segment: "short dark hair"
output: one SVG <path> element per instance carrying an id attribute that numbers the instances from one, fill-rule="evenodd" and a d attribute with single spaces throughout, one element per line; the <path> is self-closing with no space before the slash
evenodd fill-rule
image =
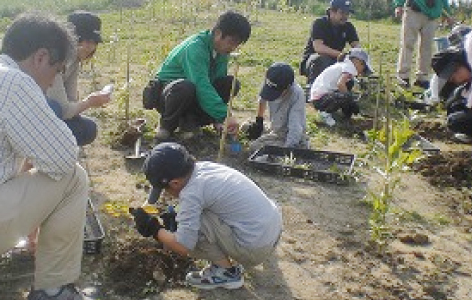
<path id="1" fill-rule="evenodd" d="M 249 39 L 251 32 L 251 26 L 247 18 L 239 13 L 232 11 L 228 11 L 220 15 L 212 31 L 213 33 L 217 29 L 221 30 L 222 34 L 222 37 L 229 36 L 237 38 L 241 43 L 245 43 Z"/>
<path id="2" fill-rule="evenodd" d="M 19 15 L 8 28 L 3 38 L 2 47 L 0 52 L 9 56 L 16 61 L 21 61 L 26 59 L 39 49 L 44 48 L 49 51 L 51 58 L 50 64 L 54 64 L 58 62 L 63 62 L 74 55 L 77 42 L 73 29 L 64 22 L 60 22 L 53 17 L 45 14 L 29 12 Z"/>

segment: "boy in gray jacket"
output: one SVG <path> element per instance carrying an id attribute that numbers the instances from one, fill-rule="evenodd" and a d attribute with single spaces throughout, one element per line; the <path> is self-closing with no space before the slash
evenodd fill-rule
<path id="1" fill-rule="evenodd" d="M 234 289 L 241 287 L 244 283 L 242 266 L 252 266 L 260 264 L 274 251 L 282 231 L 282 216 L 278 207 L 253 181 L 238 171 L 223 165 L 211 162 L 196 162 L 194 157 L 190 155 L 184 147 L 176 143 L 162 143 L 154 147 L 143 166 L 144 173 L 153 187 L 148 202 L 155 203 L 162 190 L 179 200 L 179 208 L 176 219 L 178 226 L 175 232 L 167 231 L 161 224 L 158 219 L 147 214 L 142 208 L 130 209 L 134 217 L 138 232 L 145 237 L 152 237 L 163 244 L 166 248 L 176 253 L 210 261 L 210 265 L 200 271 L 188 273 L 186 279 L 188 284 L 201 289 L 213 289 L 219 287 Z"/>
<path id="2" fill-rule="evenodd" d="M 278 62 L 271 65 L 267 71 L 263 85 L 259 95 L 259 104 L 256 122 L 251 124 L 247 130 L 249 139 L 257 139 L 250 144 L 250 150 L 254 151 L 265 145 L 288 147 L 305 148 L 309 148 L 309 140 L 306 134 L 306 105 L 304 92 L 301 86 L 294 81 L 294 70 L 287 64 Z M 261 136 L 264 128 L 263 123 L 263 119 L 267 104 L 269 107 L 269 112 L 271 124 L 270 128 L 270 132 Z"/>

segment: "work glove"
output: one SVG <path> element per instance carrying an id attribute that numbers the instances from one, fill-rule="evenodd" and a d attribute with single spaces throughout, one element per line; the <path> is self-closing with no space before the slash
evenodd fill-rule
<path id="1" fill-rule="evenodd" d="M 254 140 L 260 137 L 262 133 L 264 128 L 263 121 L 263 117 L 256 117 L 256 121 L 255 122 L 251 122 L 247 129 L 247 136 L 249 140 Z"/>
<path id="2" fill-rule="evenodd" d="M 153 217 L 146 212 L 145 212 L 143 208 L 130 208 L 129 210 L 130 214 L 134 217 L 135 225 L 136 223 L 136 228 L 141 235 L 145 237 L 155 237 L 159 230 L 164 227 L 160 223 L 157 218 Z"/>
<path id="3" fill-rule="evenodd" d="M 171 232 L 175 232 L 177 230 L 176 213 L 173 207 L 174 206 L 169 206 L 167 210 L 159 216 L 163 220 L 164 226 L 165 229 L 171 231 Z"/>

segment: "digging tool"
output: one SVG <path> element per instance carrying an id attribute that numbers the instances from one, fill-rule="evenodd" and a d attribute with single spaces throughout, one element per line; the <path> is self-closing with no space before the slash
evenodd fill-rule
<path id="1" fill-rule="evenodd" d="M 135 142 L 134 147 L 134 153 L 125 157 L 127 159 L 133 160 L 134 159 L 140 159 L 144 158 L 148 154 L 141 152 L 142 136 L 142 129 L 145 124 L 146 124 L 146 120 L 144 119 L 137 119 L 132 122 L 129 123 L 129 126 L 134 128 L 137 134 L 139 134 L 139 135 Z"/>
<path id="2" fill-rule="evenodd" d="M 232 103 L 234 96 L 234 92 L 236 88 L 237 77 L 239 69 L 239 63 L 237 59 L 239 55 L 239 53 L 234 53 L 230 55 L 234 58 L 235 65 L 235 69 L 233 77 L 233 80 L 230 92 L 230 97 L 227 106 L 227 112 L 226 121 L 231 116 L 232 112 Z M 218 155 L 217 160 L 219 163 L 223 157 L 226 140 L 228 128 L 228 126 L 223 126 L 223 130 L 221 135 Z"/>
<path id="3" fill-rule="evenodd" d="M 135 144 L 134 149 L 134 153 L 131 155 L 126 156 L 126 159 L 140 159 L 145 158 L 147 154 L 142 152 L 141 153 L 141 148 L 142 136 L 139 136 L 136 141 Z"/>

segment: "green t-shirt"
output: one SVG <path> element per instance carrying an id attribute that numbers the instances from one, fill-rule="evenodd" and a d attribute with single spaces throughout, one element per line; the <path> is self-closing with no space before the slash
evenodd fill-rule
<path id="1" fill-rule="evenodd" d="M 219 95 L 212 85 L 213 81 L 218 78 L 227 76 L 227 71 L 229 59 L 229 55 L 219 54 L 214 51 L 213 36 L 210 30 L 206 30 L 189 37 L 178 45 L 170 52 L 155 77 L 166 83 L 178 79 L 186 79 L 192 82 L 196 87 L 196 93 L 197 99 L 202 109 L 209 115 L 217 121 L 221 122 L 226 118 L 227 110 L 227 105 Z"/>
<path id="2" fill-rule="evenodd" d="M 413 1 L 416 5 L 421 11 L 421 12 L 427 16 L 432 19 L 436 19 L 440 17 L 442 14 L 444 9 L 447 13 L 447 14 L 451 15 L 451 12 L 448 0 L 411 0 L 409 1 Z M 400 7 L 405 5 L 406 0 L 395 0 L 393 1 L 394 7 Z M 434 5 L 431 6 L 431 7 L 426 4 L 430 1 L 434 1 Z"/>

